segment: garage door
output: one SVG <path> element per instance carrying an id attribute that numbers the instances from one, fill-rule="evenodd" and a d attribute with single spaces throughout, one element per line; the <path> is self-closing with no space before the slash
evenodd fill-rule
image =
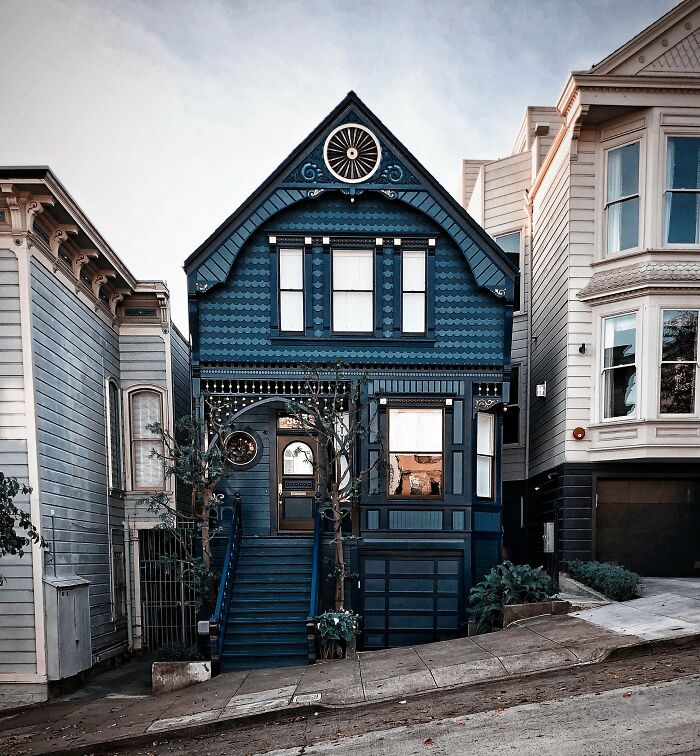
<path id="1" fill-rule="evenodd" d="M 600 561 L 617 563 L 645 576 L 690 576 L 700 574 L 700 480 L 645 479 L 598 480 L 597 490 L 595 558 Z"/>
<path id="2" fill-rule="evenodd" d="M 463 604 L 462 557 L 457 555 L 419 557 L 398 554 L 389 556 L 364 555 L 361 562 L 362 589 L 363 643 L 365 649 L 373 649 L 409 645 L 453 638 L 459 635 Z"/>

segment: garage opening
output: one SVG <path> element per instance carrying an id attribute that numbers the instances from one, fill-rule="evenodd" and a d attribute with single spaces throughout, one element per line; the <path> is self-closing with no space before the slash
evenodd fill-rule
<path id="1" fill-rule="evenodd" d="M 700 480 L 659 479 L 598 479 L 595 524 L 595 557 L 597 561 L 619 564 L 645 576 L 700 576 Z"/>

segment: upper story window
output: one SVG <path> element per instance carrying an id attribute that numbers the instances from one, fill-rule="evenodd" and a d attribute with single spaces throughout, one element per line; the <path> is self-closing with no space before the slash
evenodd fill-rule
<path id="1" fill-rule="evenodd" d="M 700 244 L 700 137 L 669 136 L 667 142 L 666 175 L 664 206 L 665 242 L 671 244 Z"/>
<path id="2" fill-rule="evenodd" d="M 302 249 L 279 249 L 279 293 L 280 331 L 287 332 L 304 332 L 304 254 Z"/>
<path id="3" fill-rule="evenodd" d="M 698 365 L 698 310 L 662 310 L 662 331 L 660 381 L 660 401 L 659 410 L 661 414 L 696 414 L 696 389 Z"/>
<path id="4" fill-rule="evenodd" d="M 606 221 L 606 247 L 608 255 L 637 247 L 639 239 L 639 224 L 640 202 L 639 185 L 640 141 L 606 151 L 606 201 L 605 205 Z"/>
<path id="5" fill-rule="evenodd" d="M 521 297 L 521 249 L 522 239 L 520 230 L 515 232 L 493 237 L 507 255 L 510 260 L 517 266 L 518 272 L 515 282 L 514 293 L 514 311 L 521 311 L 523 308 Z"/>
<path id="6" fill-rule="evenodd" d="M 332 331 L 338 333 L 372 333 L 374 329 L 374 255 L 373 249 L 359 250 L 333 249 L 332 258 Z"/>
<path id="7" fill-rule="evenodd" d="M 131 413 L 131 448 L 132 482 L 134 489 L 144 490 L 160 488 L 164 487 L 164 468 L 163 461 L 158 455 L 163 455 L 163 444 L 160 434 L 148 426 L 162 425 L 162 398 L 159 392 L 149 390 L 140 390 L 132 394 L 130 399 Z"/>
<path id="8" fill-rule="evenodd" d="M 520 365 L 514 364 L 511 369 L 510 392 L 510 399 L 508 404 L 504 407 L 503 422 L 503 444 L 520 444 L 520 410 L 519 403 L 520 381 Z"/>
<path id="9" fill-rule="evenodd" d="M 109 488 L 120 490 L 123 489 L 122 443 L 121 411 L 118 387 L 114 381 L 110 380 L 107 385 L 108 415 L 109 443 Z"/>
<path id="10" fill-rule="evenodd" d="M 603 391 L 604 405 L 604 418 L 628 417 L 635 415 L 637 403 L 637 368 L 636 364 L 637 354 L 637 337 L 636 314 L 630 313 L 604 319 Z"/>
<path id="11" fill-rule="evenodd" d="M 495 415 L 479 411 L 477 415 L 477 449 L 476 472 L 476 495 L 481 498 L 494 498 L 495 460 Z"/>
<path id="12" fill-rule="evenodd" d="M 389 496 L 397 498 L 438 498 L 444 495 L 443 436 L 444 417 L 442 408 L 389 408 Z"/>
<path id="13" fill-rule="evenodd" d="M 402 255 L 402 333 L 425 333 L 426 329 L 426 253 L 422 250 L 403 250 Z"/>

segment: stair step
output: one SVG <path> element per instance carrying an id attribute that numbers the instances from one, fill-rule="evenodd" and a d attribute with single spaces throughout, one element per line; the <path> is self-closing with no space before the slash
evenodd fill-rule
<path id="1" fill-rule="evenodd" d="M 310 576 L 306 570 L 301 572 L 294 572 L 286 574 L 282 573 L 244 572 L 236 574 L 234 586 L 242 584 L 258 583 L 263 584 L 273 584 L 278 586 L 282 589 L 287 586 L 294 585 L 303 585 L 310 584 Z"/>
<path id="2" fill-rule="evenodd" d="M 263 632 L 254 629 L 247 632 L 238 632 L 234 634 L 227 633 L 224 640 L 224 650 L 228 647 L 234 651 L 242 647 L 248 647 L 265 645 L 278 647 L 283 645 L 305 643 L 305 633 L 297 628 L 296 630 L 280 631 L 261 633 Z"/>
<path id="3" fill-rule="evenodd" d="M 231 657 L 227 659 L 222 658 L 222 671 L 226 672 L 240 670 L 244 670 L 265 668 L 288 667 L 304 666 L 308 664 L 308 658 L 306 654 L 302 656 L 286 657 L 271 657 L 267 656 L 263 657 Z"/>
<path id="4" fill-rule="evenodd" d="M 277 658 L 284 658 L 295 655 L 306 656 L 308 646 L 305 639 L 302 635 L 302 640 L 297 642 L 257 644 L 256 643 L 236 644 L 224 645 L 223 656 L 230 657 L 264 657 L 273 655 Z"/>
<path id="5" fill-rule="evenodd" d="M 311 564 L 283 561 L 254 562 L 251 560 L 241 560 L 238 566 L 236 574 L 236 579 L 243 575 L 259 574 L 263 573 L 282 574 L 292 574 L 305 575 L 310 579 L 311 568 Z"/>

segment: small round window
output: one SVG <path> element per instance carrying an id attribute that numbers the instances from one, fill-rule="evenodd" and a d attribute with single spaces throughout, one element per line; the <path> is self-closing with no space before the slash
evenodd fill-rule
<path id="1" fill-rule="evenodd" d="M 312 448 L 307 444 L 300 441 L 295 441 L 286 446 L 283 453 L 283 466 L 285 475 L 307 475 L 309 476 L 314 474 L 314 458 Z"/>
<path id="2" fill-rule="evenodd" d="M 229 451 L 229 457 L 232 463 L 236 465 L 244 465 L 249 463 L 255 459 L 258 449 L 258 444 L 254 437 L 249 433 L 242 431 L 235 431 L 229 438 L 227 444 Z"/>

